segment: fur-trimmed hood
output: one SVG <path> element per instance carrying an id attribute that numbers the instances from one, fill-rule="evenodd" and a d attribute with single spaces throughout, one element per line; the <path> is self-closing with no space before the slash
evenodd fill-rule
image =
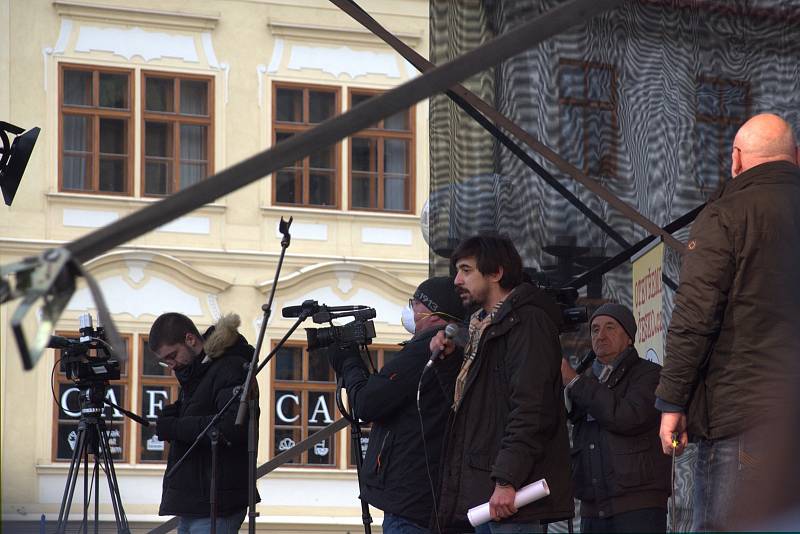
<path id="1" fill-rule="evenodd" d="M 214 359 L 223 356 L 229 348 L 235 345 L 239 340 L 240 336 L 238 329 L 241 324 L 241 318 L 236 314 L 230 313 L 221 317 L 214 326 L 208 329 L 204 337 L 204 349 L 207 359 Z"/>

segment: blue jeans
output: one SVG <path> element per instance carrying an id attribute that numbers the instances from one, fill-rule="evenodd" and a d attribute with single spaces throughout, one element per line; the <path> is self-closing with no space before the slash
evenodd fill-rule
<path id="1" fill-rule="evenodd" d="M 700 441 L 698 445 L 698 452 L 695 469 L 693 503 L 692 531 L 719 531 L 732 529 L 732 518 L 736 515 L 737 499 L 757 482 L 761 473 L 764 450 L 764 442 L 769 434 L 755 429 L 744 434 L 725 439 Z"/>
<path id="2" fill-rule="evenodd" d="M 604 518 L 594 517 L 581 517 L 581 533 L 649 533 L 666 532 L 666 522 L 667 512 L 665 508 L 646 508 L 643 509 L 620 513 L 613 516 Z"/>
<path id="3" fill-rule="evenodd" d="M 211 532 L 211 521 L 210 517 L 199 518 L 179 517 L 179 521 L 177 530 L 178 534 L 207 534 Z M 216 524 L 216 534 L 237 534 L 244 520 L 247 509 L 245 508 L 239 512 L 223 517 L 217 517 Z"/>
<path id="4" fill-rule="evenodd" d="M 540 522 L 520 523 L 514 523 L 490 521 L 475 527 L 475 534 L 532 534 L 544 532 L 543 526 Z"/>
<path id="5" fill-rule="evenodd" d="M 383 534 L 429 534 L 429 530 L 418 525 L 403 517 L 388 513 L 385 512 L 382 526 Z"/>

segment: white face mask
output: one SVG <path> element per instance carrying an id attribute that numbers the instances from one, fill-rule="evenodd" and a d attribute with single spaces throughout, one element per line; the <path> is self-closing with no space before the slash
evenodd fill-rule
<path id="1" fill-rule="evenodd" d="M 416 325 L 414 318 L 414 312 L 410 305 L 403 308 L 401 316 L 401 322 L 404 327 L 410 334 L 414 334 Z"/>

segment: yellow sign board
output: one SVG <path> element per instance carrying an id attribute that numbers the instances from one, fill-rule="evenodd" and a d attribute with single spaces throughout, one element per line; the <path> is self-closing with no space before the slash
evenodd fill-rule
<path id="1" fill-rule="evenodd" d="M 662 274 L 664 251 L 664 244 L 659 240 L 632 259 L 633 311 L 637 324 L 637 333 L 635 343 L 635 347 L 641 357 L 663 366 L 665 337 L 663 321 L 663 289 Z"/>

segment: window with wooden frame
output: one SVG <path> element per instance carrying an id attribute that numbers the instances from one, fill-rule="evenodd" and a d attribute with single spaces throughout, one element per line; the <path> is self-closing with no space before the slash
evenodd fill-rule
<path id="1" fill-rule="evenodd" d="M 314 152 L 308 157 L 280 170 L 273 174 L 272 203 L 278 204 L 325 208 L 335 208 L 339 206 L 339 157 L 340 145 L 336 144 Z M 273 107 L 272 111 L 273 123 L 273 145 L 286 139 L 340 113 L 340 104 L 339 89 L 332 87 L 302 85 L 276 82 L 273 86 Z"/>
<path id="2" fill-rule="evenodd" d="M 171 370 L 160 365 L 154 353 L 149 349 L 147 336 L 139 336 L 139 379 L 138 388 L 140 408 L 139 414 L 154 424 L 157 419 L 157 415 L 166 405 L 176 402 L 178 395 L 178 383 Z M 138 425 L 139 429 L 137 440 L 137 461 L 142 463 L 153 462 L 166 462 L 169 444 L 156 438 L 156 427 L 145 427 Z"/>
<path id="3" fill-rule="evenodd" d="M 696 164 L 695 180 L 699 192 L 706 198 L 722 183 L 730 178 L 731 152 L 734 137 L 739 128 L 750 115 L 751 101 L 750 82 L 701 76 L 696 81 L 695 160 Z"/>
<path id="4" fill-rule="evenodd" d="M 350 152 L 350 208 L 356 210 L 372 210 L 405 213 L 413 212 L 414 182 L 414 108 L 412 107 L 389 117 L 349 138 Z M 377 92 L 362 90 L 351 90 L 349 95 L 350 109 L 374 96 Z"/>
<path id="5" fill-rule="evenodd" d="M 381 369 L 398 355 L 402 349 L 396 345 L 390 346 L 370 345 L 369 348 L 370 357 L 377 370 Z M 369 442 L 369 436 L 371 429 L 371 425 L 361 425 L 361 434 L 362 432 L 360 447 L 363 460 L 366 453 Z M 348 438 L 348 453 L 347 458 L 349 468 L 356 468 L 353 458 L 352 447 L 352 441 Z"/>
<path id="6" fill-rule="evenodd" d="M 66 351 L 57 350 L 53 372 L 54 378 L 52 385 L 55 404 L 54 409 L 54 430 L 52 440 L 52 457 L 54 461 L 70 461 L 78 441 L 78 427 L 81 417 L 81 389 L 74 380 L 69 379 L 62 364 L 67 356 Z M 130 422 L 120 411 L 105 404 L 102 411 L 109 440 L 109 448 L 114 461 L 128 462 L 128 451 Z M 125 409 L 130 410 L 130 387 L 131 379 L 127 362 L 120 361 L 120 380 L 110 381 L 105 394 L 105 399 Z M 128 353 L 131 346 L 132 336 L 128 334 L 120 334 Z M 78 332 L 61 332 L 57 335 L 72 338 L 79 338 Z M 88 354 L 94 357 L 94 349 Z"/>
<path id="7" fill-rule="evenodd" d="M 132 195 L 133 151 L 132 70 L 101 68 L 76 65 L 62 64 L 59 70 L 59 179 L 60 191 L 122 195 Z"/>
<path id="8" fill-rule="evenodd" d="M 272 407 L 271 452 L 273 457 L 297 444 L 333 422 L 336 415 L 335 392 L 336 386 L 334 373 L 329 365 L 324 351 L 307 352 L 304 344 L 293 342 L 284 345 L 275 355 L 272 365 L 272 374 L 271 403 Z M 288 465 L 323 467 L 336 465 L 337 461 L 336 437 L 332 436 L 322 440 L 295 460 L 290 461 Z"/>
<path id="9" fill-rule="evenodd" d="M 617 79 L 616 70 L 612 65 L 563 58 L 559 62 L 557 79 L 559 94 L 560 138 L 560 148 L 562 155 L 584 171 L 587 175 L 595 177 L 611 177 L 616 174 L 617 164 L 618 123 L 617 116 Z"/>
<path id="10" fill-rule="evenodd" d="M 213 77 L 178 75 L 160 72 L 142 72 L 142 124 L 143 140 L 142 171 L 143 175 L 142 194 L 148 196 L 164 196 L 179 191 L 197 183 L 213 173 Z"/>

